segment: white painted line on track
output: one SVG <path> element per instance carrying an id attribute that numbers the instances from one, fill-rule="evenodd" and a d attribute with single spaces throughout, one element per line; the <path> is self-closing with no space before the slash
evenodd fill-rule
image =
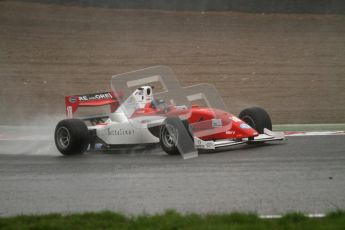
<path id="1" fill-rule="evenodd" d="M 337 135 L 345 135 L 345 131 L 313 131 L 309 132 L 297 131 L 286 131 L 285 130 L 284 135 L 288 137 L 291 136 L 320 136 Z"/>
<path id="2" fill-rule="evenodd" d="M 273 125 L 273 130 L 280 131 L 293 131 L 291 130 L 300 131 L 332 131 L 345 130 L 345 124 L 343 123 L 339 123 L 335 124 L 285 124 Z"/>
<path id="3" fill-rule="evenodd" d="M 259 217 L 263 219 L 276 219 L 281 218 L 284 216 L 282 215 L 260 215 Z M 322 218 L 326 216 L 325 214 L 321 213 L 316 213 L 314 214 L 309 214 L 303 215 L 310 218 Z"/>

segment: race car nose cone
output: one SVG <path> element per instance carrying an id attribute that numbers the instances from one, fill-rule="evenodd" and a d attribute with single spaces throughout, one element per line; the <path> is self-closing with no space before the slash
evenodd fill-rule
<path id="1" fill-rule="evenodd" d="M 258 132 L 250 126 L 244 122 L 234 122 L 233 127 L 236 131 L 237 134 L 238 132 L 237 138 L 242 138 L 253 137 L 258 135 Z"/>

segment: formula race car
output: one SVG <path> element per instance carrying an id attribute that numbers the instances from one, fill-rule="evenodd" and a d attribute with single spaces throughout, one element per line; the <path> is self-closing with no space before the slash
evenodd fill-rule
<path id="1" fill-rule="evenodd" d="M 111 84 L 112 91 L 93 94 L 69 96 L 65 97 L 66 110 L 68 118 L 60 121 L 57 125 L 55 131 L 55 141 L 57 149 L 64 155 L 81 154 L 88 150 L 107 149 L 112 149 L 117 146 L 160 143 L 163 150 L 169 155 L 180 154 L 186 159 L 197 156 L 197 149 L 210 149 L 241 144 L 252 144 L 285 139 L 283 133 L 272 132 L 272 125 L 270 117 L 264 109 L 257 107 L 244 109 L 237 117 L 227 111 L 221 98 L 213 86 L 205 84 L 184 88 L 180 87 L 170 68 L 163 66 L 157 66 L 137 71 L 113 76 Z M 105 106 L 110 105 L 110 112 L 106 114 L 75 118 L 75 113 L 79 107 Z M 163 86 L 163 92 L 154 93 L 154 87 L 148 84 L 154 82 L 160 82 Z M 208 106 L 201 106 L 192 102 L 199 99 L 204 99 Z"/>

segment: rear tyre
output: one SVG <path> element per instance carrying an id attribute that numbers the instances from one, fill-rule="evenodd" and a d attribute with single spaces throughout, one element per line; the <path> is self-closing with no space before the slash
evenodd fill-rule
<path id="1" fill-rule="evenodd" d="M 57 125 L 55 131 L 54 137 L 56 146 L 59 151 L 64 155 L 76 155 L 84 153 L 87 149 L 89 144 L 89 136 L 88 129 L 85 123 L 78 119 L 66 119 L 60 121 Z"/>
<path id="2" fill-rule="evenodd" d="M 263 109 L 259 107 L 251 107 L 253 108 L 248 108 L 243 110 L 239 115 L 239 118 L 245 122 L 257 131 L 258 133 L 263 134 L 264 132 L 264 128 L 271 130 L 272 130 L 272 123 L 269 114 Z"/>

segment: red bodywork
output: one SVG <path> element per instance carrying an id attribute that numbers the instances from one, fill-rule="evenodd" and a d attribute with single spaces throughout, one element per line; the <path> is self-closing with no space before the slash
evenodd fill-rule
<path id="1" fill-rule="evenodd" d="M 184 109 L 169 105 L 167 111 L 153 106 L 152 103 L 147 103 L 145 107 L 135 111 L 131 118 L 145 116 L 186 117 L 195 137 L 205 140 L 234 139 L 253 138 L 259 135 L 259 133 L 244 122 L 232 114 L 221 110 L 194 105 L 190 108 Z M 118 107 L 119 107 L 120 103 L 112 92 L 105 92 L 96 94 L 69 96 L 65 97 L 66 110 L 68 117 L 72 117 L 79 107 L 88 107 L 110 105 L 110 112 L 115 112 Z M 221 120 L 221 124 L 217 126 L 213 125 L 213 119 Z"/>
<path id="2" fill-rule="evenodd" d="M 163 111 L 152 107 L 151 103 L 148 103 L 143 109 L 139 109 L 133 114 L 131 118 L 140 116 L 144 116 L 163 115 L 167 117 L 177 117 L 175 116 L 186 117 L 187 115 L 188 122 L 192 129 L 193 135 L 204 140 L 234 139 L 250 138 L 258 136 L 259 134 L 257 131 L 250 127 L 244 122 L 232 114 L 221 110 L 193 105 L 192 108 L 182 110 L 173 106 L 169 106 L 168 112 Z M 213 119 L 221 120 L 221 124 L 219 127 L 215 127 L 211 124 Z M 241 127 L 242 124 L 245 128 Z"/>

